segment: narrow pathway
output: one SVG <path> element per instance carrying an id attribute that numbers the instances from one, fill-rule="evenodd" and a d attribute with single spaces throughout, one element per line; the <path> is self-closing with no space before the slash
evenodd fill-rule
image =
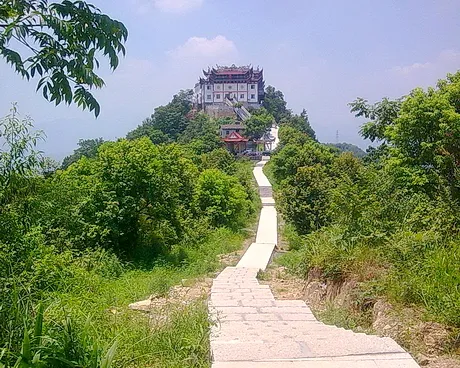
<path id="1" fill-rule="evenodd" d="M 264 270 L 270 261 L 272 254 L 277 242 L 277 215 L 272 197 L 271 186 L 262 171 L 265 160 L 255 165 L 254 174 L 258 184 L 263 205 L 256 240 L 249 248 L 236 267 L 227 267 L 213 282 L 209 304 L 210 314 L 216 323 L 211 332 L 212 368 L 273 368 L 281 367 L 304 368 L 415 368 L 419 366 L 393 339 L 357 333 L 333 326 L 326 325 L 318 321 L 303 301 L 299 300 L 276 301 L 268 285 L 260 285 L 257 280 L 257 274 L 260 269 Z"/>

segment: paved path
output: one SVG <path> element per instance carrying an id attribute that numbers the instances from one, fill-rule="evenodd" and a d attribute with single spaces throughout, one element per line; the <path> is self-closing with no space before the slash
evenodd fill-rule
<path id="1" fill-rule="evenodd" d="M 297 300 L 275 300 L 269 286 L 259 284 L 256 277 L 260 269 L 265 269 L 269 262 L 277 242 L 277 214 L 271 196 L 271 186 L 261 169 L 265 162 L 261 162 L 254 168 L 254 175 L 259 185 L 263 205 L 256 240 L 248 249 L 236 267 L 227 267 L 213 282 L 209 304 L 210 315 L 216 323 L 211 332 L 211 347 L 213 359 L 213 368 L 276 368 L 280 367 L 297 368 L 415 368 L 419 367 L 411 357 L 393 339 L 357 333 L 333 326 L 326 325 L 318 321 L 303 301 Z"/>

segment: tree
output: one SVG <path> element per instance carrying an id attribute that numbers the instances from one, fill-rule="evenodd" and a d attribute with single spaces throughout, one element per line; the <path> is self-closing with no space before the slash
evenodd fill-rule
<path id="1" fill-rule="evenodd" d="M 211 225 L 215 227 L 226 226 L 236 228 L 245 222 L 249 212 L 250 206 L 244 187 L 240 184 L 236 178 L 228 175 L 216 169 L 207 169 L 202 172 L 198 178 L 194 196 L 194 204 L 197 211 L 209 219 Z"/>
<path id="2" fill-rule="evenodd" d="M 281 183 L 279 199 L 280 203 L 280 207 L 286 219 L 292 223 L 300 234 L 305 234 L 314 231 L 327 224 L 330 220 L 328 216 L 328 192 L 332 186 L 332 182 L 328 176 L 326 168 L 320 164 L 310 166 L 300 167 L 295 175 L 289 177 Z"/>
<path id="3" fill-rule="evenodd" d="M 273 117 L 268 111 L 261 107 L 257 112 L 253 113 L 251 117 L 244 122 L 245 128 L 245 135 L 250 138 L 255 139 L 260 139 L 263 135 L 269 131 L 274 121 Z"/>
<path id="4" fill-rule="evenodd" d="M 160 130 L 153 127 L 150 121 L 146 120 L 140 125 L 132 131 L 127 134 L 126 139 L 131 140 L 138 139 L 143 137 L 147 137 L 155 144 L 169 143 L 171 141 L 168 135 L 167 135 Z"/>
<path id="5" fill-rule="evenodd" d="M 218 134 L 219 127 L 217 125 L 216 121 L 212 120 L 209 116 L 203 113 L 198 113 L 194 118 L 190 120 L 186 128 L 179 137 L 178 142 L 188 144 L 194 149 L 195 153 L 200 154 L 212 151 L 221 147 L 223 144 Z"/>
<path id="6" fill-rule="evenodd" d="M 373 104 L 369 104 L 367 99 L 359 98 L 349 104 L 352 113 L 355 113 L 355 117 L 364 117 L 371 120 L 361 126 L 360 133 L 365 139 L 369 139 L 373 142 L 377 140 L 386 142 L 386 135 L 385 131 L 387 127 L 393 125 L 398 116 L 401 105 L 402 99 L 392 100 L 383 97 L 382 101 Z"/>
<path id="7" fill-rule="evenodd" d="M 460 161 L 460 105 L 459 101 L 460 91 L 460 71 L 455 74 L 449 74 L 445 80 L 438 81 L 438 88 L 430 88 L 426 91 L 420 88 L 414 89 L 409 95 L 395 101 L 391 101 L 385 98 L 380 102 L 370 106 L 366 100 L 360 98 L 350 104 L 356 116 L 363 116 L 372 120 L 361 127 L 361 135 L 372 140 L 379 140 L 384 142 L 376 153 L 387 157 L 386 164 L 401 175 L 407 185 L 424 186 L 427 191 L 427 185 L 431 187 L 430 191 L 434 193 L 438 184 L 438 179 L 446 180 L 455 197 L 460 197 L 458 184 Z"/>
<path id="8" fill-rule="evenodd" d="M 307 134 L 312 139 L 316 140 L 316 136 L 315 132 L 311 126 L 309 122 L 307 111 L 304 108 L 302 112 L 300 115 L 292 115 L 281 122 L 281 125 L 287 125 L 292 127 L 303 133 Z"/>
<path id="9" fill-rule="evenodd" d="M 96 157 L 98 149 L 103 143 L 105 141 L 101 138 L 94 139 L 85 139 L 87 140 L 80 139 L 78 143 L 79 148 L 78 148 L 70 155 L 64 158 L 61 167 L 63 169 L 65 169 L 78 160 L 83 157 L 92 158 Z"/>
<path id="10" fill-rule="evenodd" d="M 37 142 L 43 138 L 45 134 L 41 131 L 32 132 L 33 124 L 32 118 L 28 117 L 21 119 L 18 113 L 17 106 L 13 105 L 10 111 L 10 114 L 0 120 L 0 138 L 3 142 L 3 149 L 0 150 L 0 204 L 4 201 L 8 201 L 17 191 L 21 189 L 28 180 L 38 173 L 43 161 L 42 152 L 37 149 Z"/>
<path id="11" fill-rule="evenodd" d="M 307 166 L 313 166 L 317 164 L 324 166 L 330 166 L 334 160 L 334 154 L 330 148 L 307 137 L 306 141 L 300 145 L 294 141 L 282 147 L 270 160 L 271 170 L 276 183 L 281 183 L 284 179 L 294 176 L 299 168 Z"/>
<path id="12" fill-rule="evenodd" d="M 151 140 L 155 143 L 161 143 L 154 140 L 157 139 L 162 141 L 169 140 L 175 141 L 186 128 L 189 122 L 188 115 L 192 108 L 192 104 L 193 90 L 181 90 L 178 94 L 174 95 L 172 101 L 166 105 L 156 108 L 153 114 L 148 118 L 138 127 L 134 130 L 128 133 L 127 138 L 132 139 L 138 138 L 142 136 L 155 137 Z M 159 130 L 162 134 L 158 133 Z"/>
<path id="13" fill-rule="evenodd" d="M 426 92 L 421 89 L 414 89 L 402 104 L 399 116 L 394 125 L 388 128 L 387 137 L 393 148 L 392 156 L 396 158 L 403 157 L 402 164 L 422 169 L 428 173 L 433 172 L 445 179 L 456 193 L 456 197 L 460 197 L 458 180 L 460 179 L 460 113 L 456 111 L 456 106 L 451 101 L 458 102 L 452 96 L 449 90 L 429 88 Z M 456 81 L 450 82 L 452 89 L 460 89 L 460 71 Z"/>
<path id="14" fill-rule="evenodd" d="M 327 144 L 328 146 L 337 148 L 340 152 L 349 152 L 353 153 L 356 157 L 361 158 L 365 157 L 367 154 L 359 147 L 355 145 L 348 143 L 344 142 L 342 143 L 329 143 Z"/>
<path id="15" fill-rule="evenodd" d="M 265 95 L 263 103 L 263 107 L 272 115 L 277 123 L 279 123 L 291 116 L 291 111 L 286 108 L 286 101 L 284 100 L 284 96 L 282 92 L 276 89 L 272 86 L 268 86 L 265 91 Z"/>
<path id="16" fill-rule="evenodd" d="M 0 2 L 0 55 L 25 79 L 39 77 L 37 91 L 41 90 L 44 97 L 57 105 L 63 102 L 67 104 L 75 103 L 84 109 L 89 108 L 97 117 L 100 112 L 100 106 L 90 91 L 93 88 L 102 88 L 105 82 L 94 72 L 99 66 L 98 56 L 101 54 L 109 59 L 111 70 L 117 69 L 119 61 L 118 55 L 125 53 L 124 43 L 127 38 L 128 32 L 123 24 L 100 12 L 98 8 L 83 1 L 64 0 L 60 3 L 43 0 L 9 0 Z"/>
<path id="17" fill-rule="evenodd" d="M 300 146 L 311 140 L 311 137 L 305 133 L 289 125 L 285 124 L 285 125 L 280 126 L 278 133 L 279 139 L 279 143 L 278 147 L 282 148 L 288 144 L 298 145 Z"/>

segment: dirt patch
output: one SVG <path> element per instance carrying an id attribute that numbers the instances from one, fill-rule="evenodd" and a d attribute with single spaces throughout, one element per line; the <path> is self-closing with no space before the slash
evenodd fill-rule
<path id="1" fill-rule="evenodd" d="M 420 365 L 432 368 L 460 368 L 459 351 L 455 352 L 455 343 L 452 339 L 456 332 L 452 329 L 436 322 L 429 322 L 423 321 L 423 311 L 415 308 L 396 308 L 387 302 L 379 299 L 375 304 L 373 308 L 373 328 L 379 335 L 391 337 L 399 343 L 407 350 L 412 353 Z"/>
<path id="2" fill-rule="evenodd" d="M 303 299 L 304 292 L 303 289 L 304 282 L 303 280 L 288 273 L 284 267 L 270 265 L 266 271 L 258 273 L 259 284 L 269 285 L 276 299 L 283 300 L 296 300 Z"/>
<path id="3" fill-rule="evenodd" d="M 212 278 L 204 278 L 202 279 L 196 279 L 190 280 L 186 279 L 182 280 L 182 284 L 171 287 L 166 295 L 151 295 L 148 299 L 128 305 L 130 309 L 145 312 L 150 312 L 155 309 L 160 309 L 172 305 L 188 305 L 199 299 L 202 299 L 207 296 L 212 284 Z"/>

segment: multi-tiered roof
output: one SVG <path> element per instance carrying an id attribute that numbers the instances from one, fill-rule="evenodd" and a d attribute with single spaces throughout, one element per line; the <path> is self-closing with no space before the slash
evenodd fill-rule
<path id="1" fill-rule="evenodd" d="M 212 68 L 208 68 L 208 70 L 202 70 L 205 77 L 200 79 L 201 82 L 220 83 L 259 83 L 263 81 L 263 69 L 254 69 L 251 65 L 238 67 L 234 64 L 230 66 L 217 66 Z"/>

